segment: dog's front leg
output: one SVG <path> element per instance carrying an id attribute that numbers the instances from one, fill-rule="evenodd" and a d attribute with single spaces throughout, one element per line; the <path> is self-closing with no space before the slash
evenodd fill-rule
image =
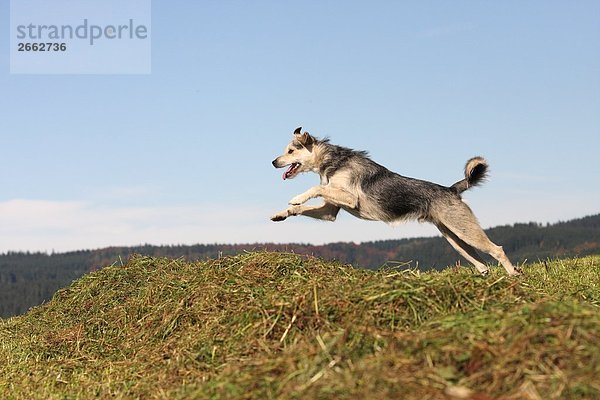
<path id="1" fill-rule="evenodd" d="M 302 215 L 317 219 L 328 221 L 335 221 L 337 215 L 339 211 L 339 207 L 329 203 L 325 202 L 321 205 L 315 206 L 308 206 L 304 205 L 296 206 L 291 206 L 284 210 L 272 216 L 271 219 L 276 222 L 285 220 L 287 217 L 292 216 Z"/>
<path id="2" fill-rule="evenodd" d="M 291 206 L 284 210 L 277 213 L 269 218 L 273 221 L 277 222 L 282 221 L 286 219 L 291 216 L 295 216 L 300 214 L 302 209 L 307 207 L 303 206 L 299 206 L 295 205 Z"/>
<path id="3" fill-rule="evenodd" d="M 325 186 L 315 186 L 303 193 L 291 199 L 289 203 L 292 205 L 297 205 L 302 204 L 312 198 L 317 197 L 321 197 L 326 201 L 337 206 L 350 208 L 353 209 L 358 207 L 358 197 L 350 192 L 344 189 L 327 185 Z"/>
<path id="4" fill-rule="evenodd" d="M 309 189 L 305 192 L 296 196 L 289 201 L 290 206 L 291 205 L 300 205 L 306 202 L 312 198 L 317 197 L 321 194 L 322 186 L 314 186 Z"/>
<path id="5" fill-rule="evenodd" d="M 325 186 L 314 186 L 307 191 L 291 199 L 289 203 L 292 205 L 298 205 L 303 203 L 314 197 L 322 197 L 327 202 L 335 205 L 339 207 L 344 207 L 352 209 L 356 209 L 358 206 L 358 197 L 354 194 L 342 188 L 327 185 Z"/>

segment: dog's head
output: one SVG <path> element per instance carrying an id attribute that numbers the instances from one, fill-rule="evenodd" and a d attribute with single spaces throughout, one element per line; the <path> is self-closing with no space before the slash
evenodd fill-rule
<path id="1" fill-rule="evenodd" d="M 277 168 L 281 168 L 289 166 L 283 174 L 283 179 L 291 179 L 298 175 L 299 173 L 311 171 L 316 167 L 315 165 L 314 149 L 317 142 L 315 138 L 311 136 L 308 132 L 301 133 L 301 126 L 294 131 L 293 139 L 286 147 L 283 154 L 272 161 L 273 166 Z"/>

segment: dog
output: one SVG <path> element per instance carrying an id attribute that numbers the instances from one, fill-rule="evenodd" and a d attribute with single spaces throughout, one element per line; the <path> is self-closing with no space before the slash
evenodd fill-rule
<path id="1" fill-rule="evenodd" d="M 291 199 L 288 208 L 272 216 L 271 221 L 282 221 L 291 216 L 302 215 L 326 221 L 334 221 L 341 208 L 358 218 L 394 224 L 414 219 L 433 223 L 456 251 L 473 264 L 481 274 L 487 275 L 490 271 L 476 250 L 488 253 L 502 265 L 510 276 L 520 275 L 521 271 L 512 264 L 501 247 L 493 243 L 482 229 L 470 208 L 460 197 L 463 192 L 482 183 L 486 179 L 489 166 L 483 157 L 475 157 L 468 160 L 464 169 L 465 178 L 448 187 L 422 180 L 406 177 L 393 172 L 371 160 L 366 152 L 331 144 L 329 139 L 317 139 L 299 127 L 294 131 L 292 140 L 286 147 L 283 154 L 271 162 L 275 168 L 288 167 L 283 174 L 283 180 L 291 179 L 304 172 L 316 172 L 320 177 L 320 184 Z M 308 199 L 320 197 L 325 201 L 320 205 L 305 205 Z"/>

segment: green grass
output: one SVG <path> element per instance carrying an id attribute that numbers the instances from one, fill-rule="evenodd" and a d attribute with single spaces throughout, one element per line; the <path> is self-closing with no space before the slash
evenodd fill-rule
<path id="1" fill-rule="evenodd" d="M 202 262 L 135 256 L 126 265 L 108 267 L 86 276 L 56 294 L 52 301 L 21 316 L 0 321 L 0 399 L 141 398 L 145 399 L 234 398 L 258 399 L 381 398 L 411 399 L 448 398 L 445 394 L 462 393 L 462 399 L 600 399 L 600 256 L 525 265 L 526 276 L 508 279 L 498 267 L 485 279 L 468 268 L 452 268 L 440 273 L 391 270 L 372 272 L 322 260 L 281 253 L 250 253 Z"/>

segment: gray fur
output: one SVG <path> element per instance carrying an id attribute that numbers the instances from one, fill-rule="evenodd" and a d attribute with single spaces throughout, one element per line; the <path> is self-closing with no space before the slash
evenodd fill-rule
<path id="1" fill-rule="evenodd" d="M 320 174 L 321 184 L 312 188 L 289 201 L 290 207 L 272 217 L 272 221 L 281 221 L 290 216 L 303 215 L 333 222 L 341 208 L 357 217 L 369 220 L 377 220 L 392 224 L 411 219 L 430 222 L 436 225 L 452 246 L 483 274 L 487 274 L 488 270 L 475 249 L 488 253 L 498 260 L 510 275 L 516 275 L 520 273 L 510 262 L 501 248 L 490 241 L 481 228 L 470 208 L 463 202 L 460 194 L 471 187 L 480 184 L 487 176 L 488 164 L 482 157 L 475 157 L 469 160 L 465 167 L 465 178 L 449 187 L 426 181 L 403 176 L 391 171 L 371 160 L 366 152 L 330 144 L 328 139 L 320 140 L 311 136 L 306 132 L 302 135 L 299 127 L 294 133 L 294 139 L 286 148 L 284 154 L 273 161 L 273 165 L 278 168 L 292 165 L 290 173 L 284 174 L 284 179 L 291 179 L 301 172 L 314 172 Z M 322 197 L 325 202 L 320 206 L 305 206 L 305 202 L 314 197 Z"/>

